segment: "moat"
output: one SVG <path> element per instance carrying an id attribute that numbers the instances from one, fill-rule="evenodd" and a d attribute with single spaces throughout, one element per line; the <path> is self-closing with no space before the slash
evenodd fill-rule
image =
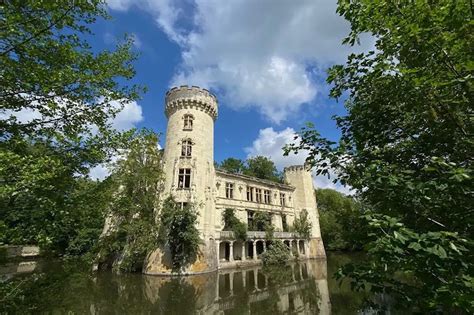
<path id="1" fill-rule="evenodd" d="M 362 303 L 362 295 L 351 292 L 347 285 L 340 287 L 332 275 L 340 264 L 351 260 L 358 259 L 357 255 L 350 255 L 329 253 L 327 260 L 309 260 L 284 267 L 268 269 L 257 266 L 251 268 L 231 269 L 200 275 L 179 278 L 126 274 L 117 275 L 110 272 L 91 273 L 79 263 L 50 260 L 44 260 L 19 266 L 14 264 L 2 265 L 0 270 L 3 284 L 8 281 L 17 284 L 26 279 L 20 286 L 21 290 L 13 301 L 17 304 L 8 309 L 1 309 L 7 305 L 0 306 L 0 312 L 17 313 L 92 314 L 286 314 L 355 314 L 363 310 Z M 37 277 L 35 284 L 26 278 Z"/>

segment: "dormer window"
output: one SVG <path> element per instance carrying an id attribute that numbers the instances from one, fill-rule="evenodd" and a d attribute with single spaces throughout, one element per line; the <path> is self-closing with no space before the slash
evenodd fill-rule
<path id="1" fill-rule="evenodd" d="M 193 122 L 194 118 L 193 116 L 189 114 L 185 114 L 183 118 L 184 120 L 184 125 L 183 129 L 186 130 L 192 130 L 193 128 Z"/>
<path id="2" fill-rule="evenodd" d="M 189 139 L 187 139 L 182 141 L 182 149 L 181 156 L 184 157 L 191 157 L 192 153 L 192 141 Z"/>

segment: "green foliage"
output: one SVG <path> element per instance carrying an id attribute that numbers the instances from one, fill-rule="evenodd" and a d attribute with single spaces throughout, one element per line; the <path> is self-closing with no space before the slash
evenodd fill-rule
<path id="1" fill-rule="evenodd" d="M 289 249 L 282 241 L 278 240 L 274 240 L 269 247 L 266 252 L 262 253 L 262 261 L 264 265 L 284 265 L 289 261 L 290 255 Z"/>
<path id="2" fill-rule="evenodd" d="M 338 12 L 351 23 L 351 33 L 345 42 L 355 44 L 361 34 L 371 33 L 375 39 L 375 51 L 349 55 L 345 65 L 334 66 L 329 71 L 328 82 L 334 84 L 330 95 L 335 98 L 344 97 L 347 115 L 335 118 L 342 135 L 338 145 L 325 139 L 310 125 L 300 132 L 301 143 L 288 146 L 286 152 L 310 149 L 308 162 L 317 169 L 318 174 L 328 174 L 335 171 L 343 184 L 347 183 L 357 190 L 362 203 L 374 211 L 394 217 L 420 237 L 437 235 L 429 240 L 429 248 L 445 248 L 446 238 L 453 233 L 462 239 L 473 240 L 472 195 L 474 188 L 472 161 L 474 127 L 472 117 L 474 67 L 472 63 L 474 36 L 472 20 L 472 7 L 469 1 L 361 1 L 339 1 Z M 442 281 L 427 277 L 420 277 L 418 290 L 411 291 L 411 299 L 418 301 L 419 307 L 450 312 L 444 301 L 449 297 L 469 314 L 466 304 L 459 301 L 472 286 L 463 279 L 472 276 L 472 262 L 474 258 L 471 250 L 455 257 L 468 263 L 469 268 L 463 268 L 448 281 L 450 289 L 440 294 L 446 287 Z M 409 243 L 394 243 L 384 242 L 374 244 L 388 249 L 379 253 L 386 255 L 385 264 L 370 257 L 371 265 L 360 271 L 359 279 L 364 273 L 366 281 L 376 287 L 382 285 L 388 290 L 393 280 L 393 272 L 381 272 L 381 270 L 398 268 L 398 263 L 388 257 L 397 252 L 406 253 Z M 449 259 L 431 259 L 432 253 L 423 250 L 414 255 L 411 263 L 403 266 L 407 272 L 420 276 L 425 269 L 441 275 L 452 266 Z M 379 237 L 385 239 L 386 235 L 379 229 Z M 377 277 L 370 281 L 371 276 Z"/>
<path id="3" fill-rule="evenodd" d="M 80 163 L 79 159 L 72 155 L 59 152 L 56 148 L 43 142 L 33 142 L 16 138 L 0 145 L 0 177 L 3 183 L 0 187 L 0 214 L 3 224 L 2 242 L 10 244 L 38 244 L 45 250 L 56 251 L 60 253 L 79 254 L 91 248 L 91 240 L 100 234 L 106 198 L 103 193 L 105 188 L 104 184 L 78 177 L 75 173 Z M 69 250 L 69 246 L 79 246 L 77 242 L 84 242 L 79 248 Z M 91 194 L 96 197 L 91 199 Z M 79 240 L 84 235 L 84 240 Z"/>
<path id="4" fill-rule="evenodd" d="M 342 194 L 332 189 L 319 189 L 315 192 L 318 203 L 318 207 L 320 218 L 321 234 L 325 244 L 326 249 L 333 250 L 358 250 L 362 249 L 366 235 L 366 230 L 364 226 L 365 222 L 361 219 L 361 205 L 353 198 Z"/>
<path id="5" fill-rule="evenodd" d="M 340 279 L 345 276 L 350 279 L 353 290 L 365 290 L 369 287 L 372 292 L 389 294 L 402 306 L 408 304 L 420 311 L 436 312 L 440 307 L 448 313 L 453 313 L 458 309 L 474 311 L 474 279 L 472 275 L 472 266 L 467 254 L 474 249 L 472 242 L 462 238 L 456 233 L 442 231 L 438 232 L 417 233 L 394 218 L 382 215 L 371 214 L 366 216 L 373 240 L 368 247 L 368 254 L 369 260 L 361 263 L 345 265 L 336 276 Z"/>
<path id="6" fill-rule="evenodd" d="M 109 229 L 101 239 L 97 248 L 99 263 L 107 263 L 112 260 L 115 264 L 115 268 L 128 271 L 141 269 L 146 254 L 158 246 L 158 230 L 155 218 L 162 177 L 161 162 L 161 153 L 157 148 L 158 138 L 154 132 L 145 129 L 138 132 L 130 139 L 127 145 L 127 154 L 125 158 L 117 162 L 111 176 L 108 180 L 110 187 L 110 198 L 109 211 L 110 225 Z"/>
<path id="7" fill-rule="evenodd" d="M 239 240 L 244 241 L 247 239 L 247 225 L 239 220 L 235 215 L 234 210 L 235 209 L 230 208 L 226 208 L 228 209 L 225 209 L 223 214 L 224 226 L 223 230 L 226 231 L 233 231 L 234 233 L 235 239 Z"/>
<path id="8" fill-rule="evenodd" d="M 228 158 L 224 160 L 219 164 L 219 168 L 220 168 L 230 173 L 237 174 L 242 174 L 245 169 L 245 165 L 243 161 L 239 159 L 233 158 Z"/>
<path id="9" fill-rule="evenodd" d="M 258 211 L 254 213 L 253 220 L 253 226 L 249 228 L 254 231 L 266 231 L 268 226 L 271 226 L 271 213 L 268 212 Z"/>
<path id="10" fill-rule="evenodd" d="M 300 237 L 310 240 L 312 225 L 308 217 L 309 215 L 306 209 L 303 209 L 300 213 L 298 217 L 296 217 L 293 223 L 293 230 L 298 233 Z"/>
<path id="11" fill-rule="evenodd" d="M 191 205 L 188 205 L 183 207 L 172 199 L 172 197 L 168 197 L 163 203 L 160 213 L 160 228 L 159 237 L 161 244 L 169 247 L 174 271 L 180 272 L 182 268 L 195 261 L 201 241 L 199 236 L 199 232 L 196 226 L 198 215 Z"/>
<path id="12" fill-rule="evenodd" d="M 246 175 L 268 180 L 279 182 L 282 182 L 282 178 L 281 174 L 279 174 L 273 161 L 266 157 L 262 156 L 256 156 L 246 160 L 247 167 L 245 168 L 243 173 Z"/>
<path id="13" fill-rule="evenodd" d="M 246 160 L 245 162 L 239 159 L 233 158 L 228 158 L 222 161 L 218 166 L 221 169 L 230 173 L 239 174 L 243 174 L 249 176 L 256 177 L 262 179 L 269 180 L 282 183 L 283 179 L 282 174 L 278 172 L 275 165 L 273 161 L 266 157 L 262 156 L 256 156 Z"/>
<path id="14" fill-rule="evenodd" d="M 2 24 L 0 31 L 0 86 L 0 107 L 2 111 L 0 123 L 0 214 L 6 231 L 1 241 L 14 244 L 31 243 L 62 253 L 81 254 L 88 250 L 100 231 L 99 221 L 103 220 L 103 185 L 79 178 L 88 174 L 90 167 L 107 160 L 122 140 L 122 135 L 110 128 L 110 121 L 121 108 L 123 102 L 137 100 L 141 87 L 123 85 L 135 75 L 132 65 L 135 55 L 131 52 L 132 42 L 128 39 L 118 45 L 115 51 L 95 52 L 83 38 L 90 33 L 88 26 L 100 18 L 108 18 L 104 2 L 95 0 L 66 3 L 50 1 L 8 1 L 1 4 L 0 17 Z M 25 113 L 35 118 L 28 120 L 17 118 Z"/>

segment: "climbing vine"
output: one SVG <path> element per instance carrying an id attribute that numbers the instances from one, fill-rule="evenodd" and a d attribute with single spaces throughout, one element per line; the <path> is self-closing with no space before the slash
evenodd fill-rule
<path id="1" fill-rule="evenodd" d="M 224 227 L 223 231 L 233 231 L 234 235 L 237 240 L 245 241 L 247 237 L 247 225 L 239 220 L 235 215 L 235 211 L 231 208 L 226 208 L 223 213 Z"/>
<path id="2" fill-rule="evenodd" d="M 189 204 L 184 206 L 174 201 L 172 197 L 168 197 L 163 203 L 159 217 L 160 224 L 159 233 L 159 240 L 161 245 L 168 246 L 171 254 L 173 271 L 181 272 L 182 268 L 195 261 L 196 259 L 201 241 L 199 236 L 199 232 L 196 226 L 198 219 L 198 215 L 193 206 Z"/>

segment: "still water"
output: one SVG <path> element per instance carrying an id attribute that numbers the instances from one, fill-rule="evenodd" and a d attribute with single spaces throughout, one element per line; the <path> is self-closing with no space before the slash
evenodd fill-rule
<path id="1" fill-rule="evenodd" d="M 102 314 L 293 314 L 347 314 L 368 313 L 362 309 L 363 295 L 351 292 L 347 285 L 340 286 L 331 276 L 340 264 L 356 259 L 355 255 L 329 254 L 327 260 L 311 260 L 294 264 L 284 267 L 270 269 L 259 266 L 251 268 L 227 270 L 201 275 L 178 278 L 126 274 L 118 275 L 108 272 L 91 274 L 81 263 L 75 262 L 41 261 L 37 263 L 31 262 L 23 265 L 13 264 L 1 265 L 0 272 L 2 289 L 0 293 L 0 313 Z"/>

